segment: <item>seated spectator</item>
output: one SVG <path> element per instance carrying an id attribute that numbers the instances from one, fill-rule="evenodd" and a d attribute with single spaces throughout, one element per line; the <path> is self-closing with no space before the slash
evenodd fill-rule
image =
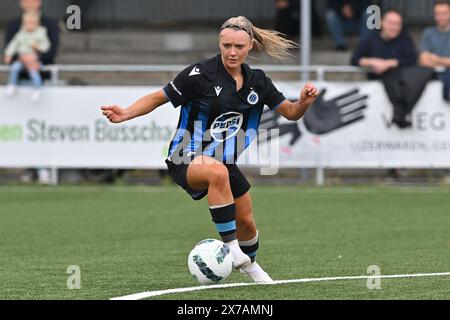
<path id="1" fill-rule="evenodd" d="M 34 89 L 32 96 L 32 100 L 36 101 L 39 100 L 40 94 L 40 89 L 42 85 L 42 79 L 39 72 L 40 68 L 39 54 L 46 53 L 50 48 L 50 44 L 45 27 L 40 26 L 39 21 L 39 16 L 35 13 L 29 13 L 23 14 L 23 20 L 22 27 L 20 30 L 9 43 L 5 51 L 4 62 L 11 65 L 11 69 L 6 93 L 10 96 L 14 94 L 17 84 L 18 84 L 19 74 L 23 67 L 26 69 L 32 82 Z M 14 55 L 18 55 L 18 59 L 11 64 L 12 60 Z"/>
<path id="2" fill-rule="evenodd" d="M 363 39 L 369 32 L 366 22 L 366 16 L 367 18 L 366 10 L 369 4 L 368 0 L 328 0 L 328 8 L 326 14 L 326 19 L 329 31 L 335 44 L 335 49 L 339 51 L 345 51 L 349 49 L 344 35 L 351 33 L 355 33 L 359 35 L 360 39 Z"/>
<path id="3" fill-rule="evenodd" d="M 436 0 L 434 4 L 434 18 L 436 22 L 436 26 L 427 28 L 423 33 L 420 48 L 420 52 L 419 61 L 422 66 L 434 68 L 437 67 L 445 67 L 446 69 L 444 73 L 440 76 L 443 83 L 443 98 L 450 103 L 450 5 L 448 1 L 440 0 Z"/>
<path id="4" fill-rule="evenodd" d="M 370 71 L 368 75 L 369 79 L 381 79 L 383 83 L 389 98 L 393 106 L 393 115 L 392 122 L 402 129 L 411 127 L 411 112 L 422 94 L 427 82 L 433 77 L 433 69 L 422 67 L 417 65 L 417 51 L 413 41 L 409 34 L 403 30 L 403 18 L 400 12 L 394 10 L 390 10 L 383 14 L 381 25 L 381 31 L 372 33 L 362 41 L 359 44 L 355 51 L 351 60 L 351 64 L 356 66 L 367 67 Z"/>
<path id="5" fill-rule="evenodd" d="M 440 76 L 443 83 L 443 99 L 448 102 L 450 102 L 450 5 L 449 1 L 443 0 L 436 0 L 433 8 L 436 25 L 432 27 L 427 28 L 423 33 L 420 48 L 420 52 L 419 60 L 421 65 L 427 67 L 446 67 L 445 71 Z M 450 184 L 450 170 L 447 170 L 447 175 L 445 179 L 445 184 Z"/>
<path id="6" fill-rule="evenodd" d="M 5 43 L 4 47 L 6 47 L 20 30 L 22 21 L 22 15 L 26 13 L 34 13 L 39 15 L 40 19 L 40 25 L 46 28 L 47 35 L 50 41 L 50 48 L 47 52 L 40 55 L 39 60 L 43 65 L 54 64 L 59 46 L 59 29 L 57 21 L 51 18 L 42 15 L 41 12 L 42 0 L 19 0 L 19 4 L 22 10 L 22 14 L 18 17 L 7 24 L 5 35 Z M 41 168 L 36 171 L 31 169 L 26 171 L 24 175 L 21 176 L 21 181 L 26 182 L 30 182 L 36 179 L 42 184 L 49 184 L 50 180 L 49 181 L 50 174 L 48 169 Z M 28 73 L 24 70 L 22 70 L 19 77 L 21 79 L 28 79 Z M 40 72 L 43 79 L 50 79 L 50 72 Z M 14 55 L 11 62 L 17 61 L 18 56 Z"/>
<path id="7" fill-rule="evenodd" d="M 21 16 L 16 18 L 8 23 L 6 27 L 4 48 L 5 48 L 19 31 L 22 23 L 22 16 L 24 13 L 33 12 L 38 14 L 40 18 L 40 25 L 46 28 L 47 34 L 51 44 L 50 49 L 46 52 L 40 55 L 40 60 L 43 65 L 54 64 L 59 46 L 59 29 L 57 21 L 51 18 L 42 15 L 40 11 L 42 4 L 42 0 L 20 0 L 19 4 L 22 10 Z M 49 72 L 40 72 L 44 79 L 49 79 Z M 27 72 L 22 72 L 20 78 L 27 78 Z M 17 55 L 14 55 L 13 61 L 17 60 Z"/>
<path id="8" fill-rule="evenodd" d="M 301 19 L 300 15 L 300 2 L 297 0 L 275 0 L 276 13 L 274 30 L 282 33 L 288 36 L 289 39 L 296 41 L 298 41 L 297 37 L 299 36 L 300 32 L 300 23 Z M 311 6 L 311 13 L 312 35 L 319 37 L 322 35 L 322 23 L 317 11 L 317 4 L 320 0 L 316 0 Z"/>

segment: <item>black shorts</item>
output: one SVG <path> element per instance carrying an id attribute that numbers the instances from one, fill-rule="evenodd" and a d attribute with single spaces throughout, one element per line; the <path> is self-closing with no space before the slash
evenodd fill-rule
<path id="1" fill-rule="evenodd" d="M 189 187 L 187 180 L 187 171 L 189 163 L 174 164 L 174 163 L 167 159 L 166 158 L 166 162 L 168 169 L 169 174 L 176 184 L 180 186 L 195 200 L 199 200 L 206 196 L 209 190 L 195 190 Z M 242 196 L 249 190 L 251 186 L 250 184 L 239 169 L 236 164 L 223 164 L 227 167 L 229 174 L 229 179 L 232 193 L 234 198 L 238 198 Z"/>

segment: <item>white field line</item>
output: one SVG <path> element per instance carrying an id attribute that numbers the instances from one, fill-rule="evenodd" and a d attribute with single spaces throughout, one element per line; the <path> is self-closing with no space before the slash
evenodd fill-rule
<path id="1" fill-rule="evenodd" d="M 170 294 L 215 289 L 224 288 L 239 287 L 261 285 L 273 285 L 293 283 L 324 282 L 323 281 L 351 280 L 370 279 L 377 279 L 400 278 L 432 277 L 445 276 L 450 276 L 450 272 L 446 272 L 442 273 L 431 273 L 411 274 L 368 276 L 353 276 L 335 277 L 313 278 L 296 279 L 286 280 L 278 280 L 268 284 L 244 283 L 219 284 L 217 285 L 201 286 L 181 288 L 153 291 L 143 292 L 109 299 L 112 300 L 137 300 L 152 297 Z"/>

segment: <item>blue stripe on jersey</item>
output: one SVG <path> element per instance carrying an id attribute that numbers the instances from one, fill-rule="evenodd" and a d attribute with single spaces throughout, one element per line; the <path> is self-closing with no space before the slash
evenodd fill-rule
<path id="1" fill-rule="evenodd" d="M 225 141 L 224 152 L 223 157 L 223 161 L 227 163 L 234 163 L 235 150 L 236 140 L 236 136 L 234 136 L 226 140 Z"/>
<path id="2" fill-rule="evenodd" d="M 275 110 L 284 103 L 287 99 L 284 99 L 283 101 L 273 108 L 271 109 L 274 110 Z"/>
<path id="3" fill-rule="evenodd" d="M 209 110 L 204 110 L 199 113 L 197 120 L 195 120 L 194 125 L 194 134 L 191 140 L 190 148 L 191 150 L 189 151 L 197 152 L 198 149 L 202 146 L 203 136 L 205 132 L 209 116 Z M 198 123 L 201 122 L 201 124 Z"/>
<path id="4" fill-rule="evenodd" d="M 162 89 L 164 90 L 162 90 L 164 94 L 168 101 L 169 102 L 171 102 L 172 104 L 172 105 L 174 104 L 170 101 L 170 99 L 168 95 L 165 90 L 165 88 Z"/>
<path id="5" fill-rule="evenodd" d="M 205 149 L 203 152 L 204 155 L 211 157 L 213 157 L 216 148 L 220 143 L 220 142 L 216 140 L 215 140 L 209 144 Z"/>
<path id="6" fill-rule="evenodd" d="M 261 113 L 261 109 L 257 108 L 253 108 L 250 113 L 249 116 L 247 125 L 247 129 L 245 135 L 245 147 L 246 149 L 257 135 Z"/>
<path id="7" fill-rule="evenodd" d="M 171 155 L 176 148 L 180 142 L 180 139 L 184 136 L 192 105 L 191 103 L 183 105 L 182 104 L 181 111 L 181 117 L 180 124 L 173 139 L 172 138 L 172 143 L 171 147 L 169 151 L 169 155 Z"/>
<path id="8" fill-rule="evenodd" d="M 236 229 L 236 221 L 234 220 L 226 223 L 216 223 L 216 228 L 218 232 L 224 232 L 231 231 Z"/>
<path id="9" fill-rule="evenodd" d="M 252 257 L 256 256 L 257 252 L 256 251 L 251 253 L 246 253 L 247 256 Z"/>

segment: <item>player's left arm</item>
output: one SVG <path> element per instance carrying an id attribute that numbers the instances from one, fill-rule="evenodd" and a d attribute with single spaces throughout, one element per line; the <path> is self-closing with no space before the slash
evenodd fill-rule
<path id="1" fill-rule="evenodd" d="M 319 90 L 311 83 L 306 83 L 302 89 L 300 94 L 299 101 L 293 102 L 286 100 L 275 110 L 281 114 L 288 120 L 296 121 L 300 119 L 305 114 L 307 110 L 315 101 L 319 94 Z"/>

